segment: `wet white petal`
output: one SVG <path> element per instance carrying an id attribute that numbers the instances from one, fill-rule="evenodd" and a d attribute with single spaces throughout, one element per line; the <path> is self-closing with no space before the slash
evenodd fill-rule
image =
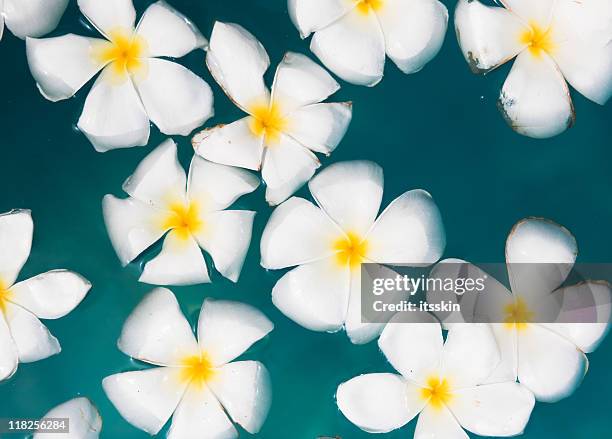
<path id="1" fill-rule="evenodd" d="M 127 80 L 119 84 L 111 77 L 115 74 L 109 70 L 114 67 L 110 66 L 105 68 L 95 82 L 87 98 L 77 126 L 88 138 L 98 153 L 113 149 L 144 145 L 148 142 L 150 126 L 148 117 L 137 93 L 131 81 Z"/>
<path id="2" fill-rule="evenodd" d="M 469 439 L 469 437 L 461 427 L 453 415 L 445 405 L 439 408 L 428 405 L 423 410 L 419 416 L 416 428 L 414 435 L 414 439 Z"/>
<path id="3" fill-rule="evenodd" d="M 22 39 L 29 37 L 36 37 L 44 35 L 54 30 L 57 26 L 70 0 L 4 0 L 4 7 L 0 11 L 6 20 L 6 26 L 10 29 L 12 33 Z"/>
<path id="4" fill-rule="evenodd" d="M 522 433 L 530 417 L 535 401 L 533 394 L 519 383 L 507 382 L 503 383 L 479 386 L 460 390 L 453 393 L 453 396 L 449 403 L 449 408 L 462 426 L 471 432 L 483 436 L 514 436 Z"/>
<path id="5" fill-rule="evenodd" d="M 331 256 L 334 252 L 333 245 L 335 240 L 342 234 L 329 220 L 321 210 L 308 201 L 297 197 L 292 197 L 274 210 L 263 232 L 260 245 L 261 255 L 261 265 L 268 269 L 278 269 L 297 265 Z"/>
<path id="6" fill-rule="evenodd" d="M 263 364 L 255 361 L 240 361 L 224 365 L 216 370 L 217 375 L 209 384 L 211 389 L 234 422 L 238 423 L 251 434 L 258 433 L 266 419 L 271 405 L 271 387 L 269 373 Z"/>
<path id="7" fill-rule="evenodd" d="M 346 317 L 349 297 L 350 277 L 349 268 L 337 266 L 331 257 L 319 261 L 301 265 L 288 272 L 277 282 L 272 291 L 272 301 L 285 315 L 306 328 L 316 331 L 324 331 L 333 332 L 341 329 Z"/>
<path id="8" fill-rule="evenodd" d="M 277 205 L 284 201 L 289 197 L 310 179 L 314 174 L 320 163 L 316 156 L 309 150 L 287 135 L 281 134 L 278 143 L 269 146 L 266 150 L 262 166 L 262 178 L 266 184 L 266 201 L 271 205 Z"/>
<path id="9" fill-rule="evenodd" d="M 179 379 L 180 373 L 176 368 L 160 367 L 139 371 L 134 371 L 112 375 L 103 379 L 102 386 L 107 396 L 124 419 L 134 426 L 152 435 L 157 433 L 164 425 L 175 410 L 185 391 L 187 384 Z"/>
<path id="10" fill-rule="evenodd" d="M 2 282 L 4 289 L 10 287 L 15 281 L 18 275 L 29 256 L 31 248 L 33 229 L 33 223 L 30 210 L 13 210 L 6 213 L 0 214 L 0 247 L 2 250 L 0 253 L 0 282 Z"/>
<path id="11" fill-rule="evenodd" d="M 2 312 L 0 310 L 0 382 L 9 378 L 16 372 L 19 360 L 18 351 L 16 346 L 10 333 L 10 330 Z"/>
<path id="12" fill-rule="evenodd" d="M 196 153 L 206 159 L 217 163 L 245 168 L 255 170 L 259 170 L 261 166 L 263 151 L 263 136 L 254 136 L 249 126 L 250 117 L 246 117 L 227 125 L 220 125 L 206 129 L 195 135 L 192 141 Z"/>
<path id="13" fill-rule="evenodd" d="M 294 24 L 298 29 L 302 38 L 305 38 L 313 32 L 319 30 L 335 21 L 355 6 L 346 0 L 288 0 L 288 6 L 289 15 Z"/>
<path id="14" fill-rule="evenodd" d="M 0 13 L 0 40 L 2 39 L 4 31 L 4 27 L 5 23 L 4 15 Z M 4 0 L 0 0 L 0 10 L 3 10 L 4 8 Z"/>
<path id="15" fill-rule="evenodd" d="M 176 298 L 171 291 L 164 288 L 157 288 L 147 295 L 137 306 L 125 321 L 117 345 L 122 352 L 136 359 L 157 365 L 180 365 L 182 359 L 198 352 L 198 345 L 189 323 L 182 313 Z"/>
<path id="16" fill-rule="evenodd" d="M 383 190 L 383 172 L 381 167 L 375 163 L 367 161 L 349 161 L 339 162 L 328 166 L 316 175 L 309 183 L 309 189 L 319 205 L 344 231 L 355 233 L 360 236 L 364 236 L 373 224 L 380 208 Z"/>
<path id="17" fill-rule="evenodd" d="M 69 418 L 69 432 L 61 434 L 62 437 L 68 439 L 98 439 L 102 428 L 102 419 L 97 409 L 88 398 L 82 397 L 78 397 L 65 402 L 55 407 L 45 414 L 43 418 Z M 53 432 L 47 433 L 35 432 L 32 439 L 50 439 L 55 438 L 59 435 Z"/>
<path id="18" fill-rule="evenodd" d="M 103 34 L 108 35 L 110 31 L 119 28 L 133 30 L 134 26 L 136 15 L 132 0 L 105 0 L 101 2 L 98 0 L 78 0 L 78 5 L 81 11 L 94 26 Z"/>
<path id="19" fill-rule="evenodd" d="M 205 214 L 203 230 L 195 235 L 199 245 L 211 255 L 216 269 L 224 276 L 232 281 L 237 282 L 251 241 L 252 229 L 255 212 L 242 210 L 227 210 Z"/>
<path id="20" fill-rule="evenodd" d="M 409 381 L 398 375 L 387 373 L 373 373 L 359 376 L 341 384 L 338 388 L 336 396 L 338 406 L 341 412 L 353 423 L 363 430 L 372 433 L 386 433 L 401 427 L 415 417 L 425 406 L 426 401 L 419 397 L 419 388 Z"/>
<path id="21" fill-rule="evenodd" d="M 273 329 L 274 325 L 265 315 L 255 308 L 247 304 L 230 301 L 208 299 L 203 303 L 198 322 L 198 340 L 201 347 L 210 354 L 212 360 L 215 365 L 223 365 L 233 360 L 243 353 L 253 344 L 265 336 Z"/>
<path id="22" fill-rule="evenodd" d="M 186 17 L 164 1 L 158 1 L 147 8 L 140 20 L 137 30 L 137 34 L 144 38 L 147 44 L 148 54 L 153 57 L 164 56 L 178 58 L 183 56 L 196 49 L 206 47 L 208 42 L 193 23 Z"/>
<path id="23" fill-rule="evenodd" d="M 488 6 L 476 0 L 460 0 L 455 11 L 455 26 L 460 47 L 473 72 L 480 73 L 486 72 L 508 61 L 517 55 L 525 48 L 525 44 L 521 43 L 519 36 L 523 30 L 528 30 L 524 23 L 513 13 L 504 8 Z"/>
<path id="24" fill-rule="evenodd" d="M 40 318 L 47 319 L 56 319 L 64 316 L 73 310 L 84 298 L 91 287 L 91 283 L 79 274 L 65 270 L 54 270 L 36 276 L 16 284 L 11 289 L 11 302 L 18 304 Z"/>
<path id="25" fill-rule="evenodd" d="M 365 16 L 355 8 L 338 20 L 323 29 L 316 32 L 312 38 L 310 47 L 313 53 L 318 56 L 326 67 L 343 79 L 354 84 L 371 86 L 375 85 L 382 79 L 385 60 L 385 45 L 384 36 L 375 13 L 369 13 Z"/>
<path id="26" fill-rule="evenodd" d="M 517 330 L 513 327 L 509 327 L 505 324 L 499 323 L 490 325 L 496 340 L 500 354 L 500 361 L 494 371 L 485 381 L 487 383 L 500 383 L 510 381 L 516 381 L 518 376 L 517 341 Z"/>
<path id="27" fill-rule="evenodd" d="M 209 85 L 201 78 L 179 64 L 165 60 L 152 58 L 145 61 L 146 75 L 134 77 L 134 82 L 149 117 L 162 133 L 172 135 L 178 134 L 185 136 L 201 125 L 213 115 L 213 96 Z"/>
<path id="28" fill-rule="evenodd" d="M 172 231 L 165 238 L 161 252 L 154 258 L 145 265 L 143 272 L 139 279 L 140 282 L 161 285 L 191 285 L 210 282 L 207 267 L 203 255 L 199 246 L 195 239 L 190 235 L 186 237 L 180 236 L 176 232 Z"/>
<path id="29" fill-rule="evenodd" d="M 556 7 L 557 0 L 540 0 L 535 2 L 532 0 L 500 0 L 505 6 L 524 21 L 527 23 L 535 21 L 545 28 L 546 28 L 553 18 Z"/>
<path id="30" fill-rule="evenodd" d="M 259 179 L 252 173 L 242 169 L 210 162 L 194 155 L 191 163 L 189 173 L 187 195 L 190 200 L 199 202 L 205 211 L 216 211 L 225 209 L 234 203 L 238 198 L 255 190 L 259 185 Z"/>
<path id="31" fill-rule="evenodd" d="M 563 76 L 554 62 L 547 54 L 542 54 L 538 57 L 534 57 L 529 51 L 524 51 L 517 58 L 503 86 L 499 100 L 500 109 L 508 123 L 518 133 L 535 138 L 546 138 L 555 136 L 564 131 L 574 123 L 575 115 L 568 88 Z"/>
<path id="32" fill-rule="evenodd" d="M 266 103 L 270 95 L 263 81 L 263 75 L 269 66 L 269 58 L 263 46 L 253 35 L 237 24 L 217 22 L 214 25 L 206 58 L 206 62 L 211 73 L 215 79 L 231 99 L 244 110 L 248 112 L 248 107 L 263 99 Z"/>
<path id="33" fill-rule="evenodd" d="M 420 70 L 437 55 L 443 44 L 448 24 L 448 10 L 439 0 L 418 0 L 414 1 L 394 0 L 386 0 L 380 9 L 376 12 L 385 38 L 386 53 L 404 73 L 414 73 Z"/>
<path id="34" fill-rule="evenodd" d="M 349 301 L 345 324 L 345 329 L 348 337 L 353 344 L 366 344 L 373 340 L 381 334 L 385 326 L 384 317 L 382 314 L 376 316 L 377 322 L 370 322 L 365 319 L 367 313 L 362 316 L 361 303 L 361 279 L 359 270 L 351 270 L 350 283 Z M 385 317 L 391 318 L 392 313 Z"/>
<path id="35" fill-rule="evenodd" d="M 17 305 L 10 303 L 6 304 L 5 316 L 10 332 L 18 352 L 19 361 L 25 363 L 37 361 L 59 353 L 61 350 L 59 342 L 40 321 L 35 315 Z"/>

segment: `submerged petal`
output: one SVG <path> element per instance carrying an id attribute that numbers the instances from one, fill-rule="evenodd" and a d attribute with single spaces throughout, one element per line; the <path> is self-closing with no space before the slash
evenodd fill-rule
<path id="1" fill-rule="evenodd" d="M 299 31 L 302 38 L 305 38 L 312 33 L 321 29 L 340 18 L 356 6 L 350 2 L 343 0 L 288 0 L 288 10 L 292 21 Z"/>
<path id="2" fill-rule="evenodd" d="M 134 29 L 136 15 L 132 0 L 105 0 L 101 2 L 98 0 L 78 0 L 78 7 L 85 16 L 99 31 L 105 35 L 109 35 L 109 33 L 115 29 L 120 28 L 131 30 Z"/>
<path id="3" fill-rule="evenodd" d="M 38 37 L 46 34 L 54 30 L 57 26 L 67 7 L 69 0 L 4 0 L 4 7 L 1 11 L 6 21 L 6 26 L 10 29 L 13 34 L 22 39 L 29 37 Z"/>
<path id="4" fill-rule="evenodd" d="M 43 419 L 56 418 L 65 418 L 69 419 L 69 433 L 62 435 L 69 439 L 98 439 L 102 428 L 102 419 L 97 409 L 88 398 L 82 397 L 78 397 L 65 402 L 53 408 L 43 416 Z M 57 437 L 57 433 L 52 433 L 35 432 L 32 439 L 40 439 Z"/>
<path id="5" fill-rule="evenodd" d="M 5 288 L 9 288 L 15 281 L 18 275 L 29 256 L 31 248 L 33 232 L 33 223 L 30 210 L 13 210 L 8 212 L 0 214 L 0 247 L 2 250 L 0 253 L 0 287 Z"/>

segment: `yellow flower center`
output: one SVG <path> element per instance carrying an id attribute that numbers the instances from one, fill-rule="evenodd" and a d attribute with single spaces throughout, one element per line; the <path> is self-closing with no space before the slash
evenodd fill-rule
<path id="1" fill-rule="evenodd" d="M 198 204 L 194 202 L 188 202 L 186 203 L 178 202 L 170 205 L 169 212 L 162 222 L 162 228 L 165 230 L 170 229 L 180 238 L 184 240 L 201 231 L 204 225 L 204 224 L 200 217 L 200 210 Z"/>
<path id="2" fill-rule="evenodd" d="M 354 0 L 357 4 L 357 11 L 363 15 L 367 15 L 372 11 L 377 11 L 381 9 L 384 3 L 384 0 Z"/>
<path id="3" fill-rule="evenodd" d="M 184 358 L 180 363 L 181 368 L 180 375 L 180 379 L 181 383 L 194 385 L 199 387 L 203 387 L 208 382 L 215 376 L 216 372 L 212 362 L 208 354 L 204 352 L 200 355 L 192 355 Z"/>
<path id="4" fill-rule="evenodd" d="M 7 303 L 9 302 L 12 296 L 12 294 L 8 286 L 5 282 L 0 279 L 0 312 L 5 312 Z"/>
<path id="5" fill-rule="evenodd" d="M 533 321 L 534 317 L 534 313 L 529 308 L 526 302 L 522 298 L 518 297 L 511 303 L 507 304 L 504 308 L 504 324 L 507 329 L 513 329 L 522 330 L 526 329 L 529 322 Z"/>
<path id="6" fill-rule="evenodd" d="M 265 145 L 268 146 L 279 141 L 281 133 L 287 129 L 288 122 L 286 117 L 283 116 L 278 104 L 272 102 L 270 105 L 266 104 L 255 104 L 248 109 L 251 116 L 249 123 L 249 127 L 253 135 L 259 137 L 264 135 Z"/>
<path id="7" fill-rule="evenodd" d="M 436 376 L 430 376 L 427 380 L 426 387 L 421 388 L 421 398 L 426 401 L 431 406 L 436 409 L 440 409 L 451 400 L 453 396 L 451 390 L 450 385 L 447 379 Z"/>
<path id="8" fill-rule="evenodd" d="M 357 234 L 349 231 L 345 236 L 338 238 L 332 245 L 333 249 L 336 253 L 336 261 L 339 266 L 344 267 L 348 265 L 351 269 L 359 267 L 367 255 L 368 247 L 369 246 L 367 240 L 363 239 Z"/>
<path id="9" fill-rule="evenodd" d="M 552 28 L 548 28 L 546 29 L 534 22 L 530 22 L 528 29 L 522 32 L 519 39 L 522 44 L 526 44 L 531 54 L 535 57 L 541 57 L 544 52 L 550 53 L 554 50 L 555 46 L 552 36 Z"/>
<path id="10" fill-rule="evenodd" d="M 108 33 L 110 41 L 105 41 L 94 48 L 94 57 L 97 62 L 104 64 L 110 64 L 113 75 L 113 79 L 120 80 L 124 80 L 128 75 L 135 74 L 144 68 L 143 58 L 146 56 L 147 48 L 147 44 L 143 38 L 132 32 L 122 29 L 116 29 Z"/>

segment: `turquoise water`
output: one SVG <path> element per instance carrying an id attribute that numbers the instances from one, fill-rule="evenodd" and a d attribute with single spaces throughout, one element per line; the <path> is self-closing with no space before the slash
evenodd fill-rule
<path id="1" fill-rule="evenodd" d="M 612 177 L 611 166 L 612 105 L 601 107 L 574 93 L 577 126 L 557 138 L 540 142 L 513 134 L 495 108 L 495 101 L 509 65 L 483 78 L 470 74 L 451 31 L 439 56 L 421 72 L 407 77 L 388 61 L 384 81 L 372 90 L 345 84 L 333 100 L 353 100 L 354 118 L 346 136 L 332 157 L 322 159 L 324 165 L 340 160 L 371 159 L 385 168 L 385 204 L 409 188 L 423 188 L 433 193 L 446 224 L 448 246 L 444 257 L 459 257 L 476 262 L 503 262 L 505 238 L 515 221 L 531 215 L 548 217 L 568 227 L 578 239 L 581 262 L 610 262 L 612 211 Z M 89 396 L 99 408 L 104 422 L 102 438 L 143 438 L 148 436 L 125 422 L 106 398 L 100 386 L 102 378 L 113 373 L 147 367 L 130 360 L 114 346 L 123 321 L 151 286 L 137 283 L 141 266 L 136 262 L 123 270 L 108 240 L 99 203 L 106 192 L 122 196 L 120 185 L 147 153 L 165 138 L 153 127 L 149 146 L 98 154 L 75 128 L 88 87 L 71 100 L 54 104 L 41 98 L 28 71 L 23 42 L 6 32 L 0 47 L 1 118 L 0 213 L 15 208 L 31 208 L 35 223 L 34 250 L 19 279 L 55 268 L 69 268 L 85 275 L 95 286 L 77 310 L 61 320 L 45 322 L 62 344 L 62 354 L 33 364 L 22 364 L 13 379 L 0 384 L 0 417 L 39 417 L 55 405 L 77 395 Z M 270 415 L 258 437 L 269 439 L 311 439 L 321 434 L 351 439 L 373 437 L 350 424 L 335 407 L 334 394 L 338 384 L 361 373 L 391 370 L 375 344 L 353 346 L 344 334 L 311 333 L 286 318 L 271 304 L 270 291 L 282 272 L 267 272 L 259 266 L 259 238 L 271 211 L 260 190 L 241 199 L 238 206 L 257 210 L 253 241 L 239 282 L 235 285 L 216 274 L 213 285 L 172 288 L 193 324 L 205 296 L 245 301 L 263 310 L 274 322 L 277 328 L 243 357 L 264 361 L 272 376 L 274 400 Z M 554 404 L 537 404 L 524 439 L 606 439 L 612 430 L 609 368 L 612 361 L 612 338 L 608 338 L 590 358 L 591 366 L 582 386 L 569 398 Z M 301 41 L 286 12 L 286 0 L 175 0 L 171 2 L 209 35 L 215 19 L 240 23 L 262 40 L 275 66 L 286 50 L 308 53 L 308 42 Z M 180 61 L 207 80 L 214 90 L 216 115 L 207 125 L 236 120 L 241 112 L 226 98 L 205 68 L 203 52 L 194 52 Z M 73 1 L 55 33 L 94 33 L 84 28 Z M 175 137 L 185 167 L 193 153 L 188 138 Z M 414 423 L 378 438 L 412 438 Z M 148 0 L 135 2 L 140 12 L 149 4 Z M 452 11 L 455 1 L 444 1 Z M 297 194 L 308 196 L 304 188 Z"/>

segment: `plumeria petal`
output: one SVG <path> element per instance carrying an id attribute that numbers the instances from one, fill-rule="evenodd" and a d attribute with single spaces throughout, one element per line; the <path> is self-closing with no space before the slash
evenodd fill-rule
<path id="1" fill-rule="evenodd" d="M 124 323 L 121 334 L 117 344 L 120 350 L 133 358 L 150 363 L 165 366 L 180 366 L 182 359 L 198 353 L 198 345 L 189 323 L 184 316 L 174 294 L 165 288 L 157 288 L 147 295 L 132 312 Z"/>
<path id="2" fill-rule="evenodd" d="M 17 348 L 11 335 L 9 327 L 1 310 L 0 312 L 0 382 L 9 378 L 16 372 L 19 361 L 19 356 Z"/>
<path id="3" fill-rule="evenodd" d="M 417 72 L 436 56 L 443 44 L 448 24 L 448 10 L 439 0 L 421 0 L 407 2 L 403 0 L 386 0 L 380 9 L 376 11 L 385 39 L 386 53 L 403 72 L 408 74 Z"/>
<path id="4" fill-rule="evenodd" d="M 354 344 L 366 344 L 373 340 L 381 334 L 385 326 L 382 315 L 377 315 L 377 322 L 364 321 L 361 311 L 361 279 L 359 270 L 351 270 L 350 283 L 349 301 L 345 324 L 346 333 L 350 340 Z M 393 314 L 391 313 L 386 317 L 391 318 Z"/>
<path id="5" fill-rule="evenodd" d="M 196 153 L 206 159 L 217 163 L 245 168 L 253 170 L 259 170 L 261 166 L 263 154 L 263 136 L 256 136 L 252 134 L 249 124 L 252 117 L 249 116 L 229 124 L 208 128 L 195 135 L 192 141 Z"/>
<path id="6" fill-rule="evenodd" d="M 164 56 L 178 58 L 183 56 L 196 49 L 206 47 L 208 42 L 193 23 L 186 17 L 164 1 L 158 1 L 148 7 L 141 18 L 137 28 L 137 34 L 145 39 L 147 46 L 148 54 L 153 57 Z"/>
<path id="7" fill-rule="evenodd" d="M 517 16 L 505 8 L 488 6 L 477 0 L 459 0 L 455 13 L 455 26 L 460 47 L 471 69 L 476 73 L 483 73 L 493 69 L 513 58 L 521 52 L 526 46 L 518 37 L 527 27 Z"/>
<path id="8" fill-rule="evenodd" d="M 385 45 L 384 36 L 377 18 L 374 13 L 363 14 L 355 8 L 333 23 L 323 29 L 317 31 L 312 38 L 310 47 L 312 51 L 323 63 L 327 68 L 346 81 L 359 85 L 374 86 L 382 79 L 385 60 Z"/>
<path id="9" fill-rule="evenodd" d="M 439 408 L 428 405 L 423 410 L 419 416 L 416 428 L 414 435 L 414 439 L 431 439 L 435 438 L 454 439 L 469 439 L 469 436 L 467 435 L 453 415 L 445 405 Z"/>
<path id="10" fill-rule="evenodd" d="M 95 0 L 78 0 L 78 5 L 81 11 L 94 26 L 103 34 L 107 35 L 115 29 L 120 28 L 128 30 L 134 29 L 136 15 L 132 0 L 106 0 L 102 2 Z"/>
<path id="11" fill-rule="evenodd" d="M 532 393 L 519 383 L 511 382 L 478 386 L 455 391 L 449 404 L 449 408 L 462 426 L 471 432 L 481 436 L 514 436 L 522 433 L 529 419 L 535 403 L 535 399 Z"/>
<path id="12" fill-rule="evenodd" d="M 325 331 L 332 332 L 340 330 L 345 321 L 348 305 L 350 285 L 350 276 L 349 269 L 345 267 L 340 267 L 330 258 L 326 258 L 319 261 L 301 265 L 288 272 L 277 282 L 272 291 L 272 300 L 275 306 L 288 317 L 304 327 L 316 331 Z"/>
<path id="13" fill-rule="evenodd" d="M 334 252 L 333 246 L 334 240 L 341 236 L 341 232 L 329 220 L 321 210 L 308 201 L 297 197 L 292 197 L 274 210 L 263 232 L 260 245 L 261 255 L 261 265 L 268 269 L 278 269 L 297 265 L 331 256 Z"/>
<path id="14" fill-rule="evenodd" d="M 268 414 L 271 403 L 271 387 L 269 374 L 264 365 L 256 361 L 241 361 L 225 364 L 216 370 L 216 378 L 211 381 L 209 385 L 214 394 L 232 419 L 250 433 L 255 434 L 259 432 Z"/>
<path id="15" fill-rule="evenodd" d="M 218 366 L 228 363 L 242 354 L 253 344 L 265 336 L 273 329 L 274 325 L 265 315 L 255 308 L 249 305 L 232 301 L 214 300 L 209 298 L 204 301 L 200 314 L 198 324 L 198 340 L 201 347 L 209 353 L 214 364 Z"/>
<path id="16" fill-rule="evenodd" d="M 529 0 L 500 0 L 507 8 L 519 17 L 526 23 L 532 22 L 534 21 L 540 23 L 541 27 L 547 28 L 553 18 L 557 2 L 556 0 L 543 0 L 536 2 Z"/>
<path id="17" fill-rule="evenodd" d="M 45 98 L 54 102 L 72 97 L 82 87 L 98 72 L 104 67 L 104 63 L 92 55 L 92 51 L 105 41 L 98 39 L 85 37 L 71 34 L 58 37 L 41 39 L 27 38 L 26 43 L 26 49 L 29 67 L 40 91 Z"/>
<path id="18" fill-rule="evenodd" d="M 50 32 L 56 28 L 70 0 L 4 0 L 4 8 L 1 10 L 6 18 L 6 25 L 11 31 L 15 35 L 22 39 L 41 36 Z"/>
<path id="19" fill-rule="evenodd" d="M 269 58 L 264 48 L 256 38 L 242 27 L 236 24 L 216 22 L 212 32 L 209 49 L 207 53 L 206 62 L 211 73 L 226 93 L 239 107 L 248 112 L 249 107 L 261 101 L 267 102 L 269 98 L 269 93 L 263 81 L 263 75 L 269 66 Z"/>
<path id="20" fill-rule="evenodd" d="M 200 389 L 192 385 L 187 391 L 180 402 L 173 416 L 172 423 L 167 435 L 167 439 L 184 439 L 188 438 L 209 439 L 233 439 L 238 438 L 238 433 L 217 399 L 209 388 L 205 387 Z"/>
<path id="21" fill-rule="evenodd" d="M 496 340 L 500 354 L 500 361 L 494 371 L 483 383 L 500 383 L 510 381 L 516 381 L 518 377 L 518 339 L 517 330 L 512 326 L 500 323 L 490 325 Z"/>
<path id="22" fill-rule="evenodd" d="M 194 235 L 200 246 L 212 256 L 216 269 L 225 277 L 237 283 L 251 241 L 252 229 L 255 212 L 243 210 L 229 210 L 210 213 L 205 216 L 203 230 Z"/>
<path id="23" fill-rule="evenodd" d="M 7 303 L 6 305 L 5 316 L 10 332 L 18 352 L 20 362 L 26 363 L 38 361 L 59 353 L 61 350 L 59 342 L 40 321 L 36 316 L 18 305 Z"/>
<path id="24" fill-rule="evenodd" d="M 148 141 L 150 128 L 148 116 L 130 79 L 118 84 L 112 77 L 115 73 L 110 70 L 112 65 L 104 69 L 94 84 L 86 99 L 83 111 L 79 119 L 77 126 L 88 138 L 98 152 L 104 152 L 112 149 L 146 145 Z"/>
<path id="25" fill-rule="evenodd" d="M 383 172 L 379 165 L 368 161 L 350 161 L 336 163 L 328 166 L 314 177 L 309 183 L 310 191 L 321 208 L 346 232 L 351 232 L 363 237 L 371 227 L 375 220 L 380 207 L 383 190 Z"/>
<path id="26" fill-rule="evenodd" d="M 278 143 L 269 146 L 265 153 L 262 168 L 262 177 L 266 185 L 266 201 L 271 205 L 277 205 L 284 201 L 290 196 L 313 176 L 320 163 L 316 156 L 309 150 L 290 137 L 281 133 Z"/>
<path id="27" fill-rule="evenodd" d="M 62 434 L 66 439 L 98 439 L 102 426 L 102 419 L 97 409 L 88 398 L 82 397 L 78 397 L 65 402 L 53 408 L 43 416 L 43 419 L 50 419 L 65 418 L 69 419 L 69 432 Z M 57 433 L 46 433 L 36 431 L 33 436 L 33 439 L 41 439 L 57 437 Z"/>
<path id="28" fill-rule="evenodd" d="M 11 288 L 11 302 L 16 303 L 40 318 L 47 319 L 56 319 L 64 316 L 74 309 L 84 298 L 91 287 L 91 283 L 86 279 L 78 274 L 67 270 L 53 270 L 18 283 Z"/>
<path id="29" fill-rule="evenodd" d="M 30 210 L 14 210 L 6 213 L 0 214 L 0 247 L 2 250 L 0 253 L 0 282 L 3 288 L 8 288 L 14 283 L 18 275 L 30 254 L 33 232 L 33 223 Z"/>
<path id="30" fill-rule="evenodd" d="M 4 14 L 0 13 L 0 40 L 2 39 L 4 31 L 5 23 L 5 21 Z M 4 0 L 0 0 L 0 10 L 4 11 Z"/>
<path id="31" fill-rule="evenodd" d="M 368 258 L 376 263 L 399 264 L 431 264 L 439 259 L 445 249 L 445 234 L 440 212 L 430 194 L 422 190 L 413 190 L 405 193 L 393 201 L 383 212 L 377 220 L 367 237 L 369 247 Z"/>
<path id="32" fill-rule="evenodd" d="M 162 133 L 172 135 L 177 134 L 186 136 L 196 128 L 200 126 L 213 115 L 213 96 L 209 85 L 201 78 L 186 68 L 176 63 L 160 59 L 151 58 L 145 61 L 146 75 L 134 76 L 134 82 L 149 117 Z"/>
<path id="33" fill-rule="evenodd" d="M 342 413 L 353 423 L 363 430 L 372 433 L 386 433 L 401 427 L 410 421 L 422 410 L 427 401 L 419 397 L 420 388 L 399 375 L 388 373 L 373 373 L 359 376 L 341 384 L 338 388 L 336 396 L 338 406 Z"/>
<path id="34" fill-rule="evenodd" d="M 164 367 L 159 367 L 140 371 L 134 371 L 116 374 L 106 377 L 102 382 L 102 386 L 107 396 L 125 420 L 136 427 L 152 435 L 157 433 L 165 424 L 177 407 L 186 390 L 187 384 L 179 379 L 180 372 L 176 368 Z"/>
<path id="35" fill-rule="evenodd" d="M 499 101 L 499 107 L 510 126 L 519 133 L 534 138 L 547 138 L 560 134 L 574 123 L 575 115 L 568 88 L 563 76 L 552 59 L 545 53 L 536 58 L 528 51 L 524 51 L 517 58 L 503 86 Z"/>
<path id="36" fill-rule="evenodd" d="M 350 2 L 342 0 L 288 0 L 288 7 L 289 14 L 294 24 L 298 29 L 302 38 L 305 38 L 312 33 L 321 29 L 340 18 L 356 6 Z"/>
<path id="37" fill-rule="evenodd" d="M 183 236 L 177 232 L 171 231 L 164 240 L 161 252 L 154 258 L 145 265 L 143 272 L 139 279 L 140 282 L 161 285 L 191 285 L 210 282 L 206 263 L 200 248 L 197 242 L 191 235 Z"/>

